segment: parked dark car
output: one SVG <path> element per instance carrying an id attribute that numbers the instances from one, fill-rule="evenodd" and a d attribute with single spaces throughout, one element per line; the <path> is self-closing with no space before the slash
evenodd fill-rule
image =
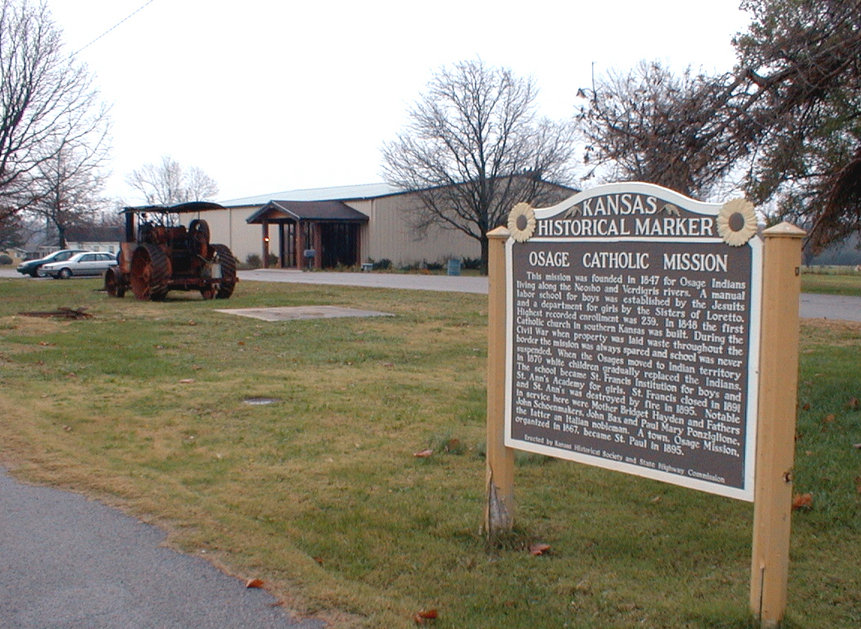
<path id="1" fill-rule="evenodd" d="M 40 276 L 50 276 L 56 279 L 67 279 L 73 276 L 96 276 L 101 275 L 109 268 L 117 264 L 115 255 L 102 252 L 82 252 L 74 255 L 67 260 L 50 262 L 43 265 L 38 272 Z"/>
<path id="2" fill-rule="evenodd" d="M 33 277 L 38 277 L 38 272 L 42 265 L 53 262 L 63 261 L 67 260 L 76 254 L 85 251 L 80 249 L 64 249 L 52 253 L 45 257 L 22 262 L 16 269 L 19 273 Z"/>

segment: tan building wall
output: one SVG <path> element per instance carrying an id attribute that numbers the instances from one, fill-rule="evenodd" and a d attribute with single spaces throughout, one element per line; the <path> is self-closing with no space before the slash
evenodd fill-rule
<path id="1" fill-rule="evenodd" d="M 259 225 L 250 225 L 245 221 L 261 206 L 247 206 L 245 207 L 230 207 L 223 211 L 218 210 L 201 213 L 200 217 L 206 220 L 210 228 L 211 242 L 227 245 L 233 253 L 235 258 L 240 262 L 245 262 L 249 254 L 261 255 L 261 229 Z M 189 215 L 188 220 L 198 217 Z"/>
<path id="2" fill-rule="evenodd" d="M 452 257 L 465 258 L 480 258 L 480 247 L 478 242 L 459 231 L 436 228 L 429 229 L 426 234 L 419 236 L 410 224 L 410 204 L 415 202 L 415 195 L 402 194 L 357 201 L 347 201 L 348 205 L 369 216 L 369 224 L 363 228 L 361 247 L 363 260 L 389 258 L 397 267 L 423 262 L 444 262 Z"/>
<path id="3" fill-rule="evenodd" d="M 396 267 L 423 262 L 444 262 L 453 257 L 479 258 L 480 254 L 479 242 L 458 231 L 431 228 L 424 237 L 418 238 L 409 223 L 408 204 L 415 201 L 414 195 L 400 194 L 360 200 L 344 200 L 346 204 L 369 217 L 368 223 L 361 226 L 360 235 L 361 261 L 390 259 Z M 262 255 L 262 225 L 248 225 L 247 219 L 260 209 L 262 205 L 228 207 L 223 211 L 207 211 L 200 216 L 209 223 L 212 242 L 224 244 L 229 247 L 238 261 L 245 262 L 250 254 Z M 270 225 L 270 253 L 277 253 L 279 249 L 277 225 Z"/>

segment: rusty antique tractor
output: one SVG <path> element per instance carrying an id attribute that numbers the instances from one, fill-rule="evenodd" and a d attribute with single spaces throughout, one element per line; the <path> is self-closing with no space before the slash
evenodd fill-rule
<path id="1" fill-rule="evenodd" d="M 118 264 L 105 273 L 105 289 L 110 296 L 123 297 L 129 287 L 137 299 L 158 301 L 164 299 L 169 290 L 198 290 L 205 299 L 225 299 L 230 297 L 237 281 L 235 259 L 228 247 L 220 244 L 211 244 L 209 227 L 205 220 L 196 217 L 185 227 L 179 220 L 181 214 L 197 214 L 209 210 L 224 209 L 219 204 L 207 202 L 191 202 L 168 206 L 157 205 L 125 208 L 125 236 L 117 256 Z"/>

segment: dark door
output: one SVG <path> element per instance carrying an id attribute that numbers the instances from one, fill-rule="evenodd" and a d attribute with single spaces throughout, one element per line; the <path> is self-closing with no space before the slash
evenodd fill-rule
<path id="1" fill-rule="evenodd" d="M 279 263 L 281 268 L 290 268 L 296 266 L 296 251 L 295 253 L 297 224 L 294 222 L 287 222 L 279 224 L 279 239 L 280 243 L 279 258 Z"/>
<path id="2" fill-rule="evenodd" d="M 340 266 L 353 266 L 359 263 L 358 257 L 359 251 L 358 243 L 359 225 L 354 223 L 323 223 L 319 225 L 321 235 L 322 251 L 322 265 L 325 269 Z"/>

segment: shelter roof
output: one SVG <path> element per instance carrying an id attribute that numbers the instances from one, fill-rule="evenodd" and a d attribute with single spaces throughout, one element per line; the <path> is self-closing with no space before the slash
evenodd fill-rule
<path id="1" fill-rule="evenodd" d="M 247 223 L 260 223 L 264 220 L 276 220 L 280 219 L 349 222 L 367 222 L 369 217 L 340 201 L 334 200 L 314 201 L 271 200 L 248 218 Z"/>

